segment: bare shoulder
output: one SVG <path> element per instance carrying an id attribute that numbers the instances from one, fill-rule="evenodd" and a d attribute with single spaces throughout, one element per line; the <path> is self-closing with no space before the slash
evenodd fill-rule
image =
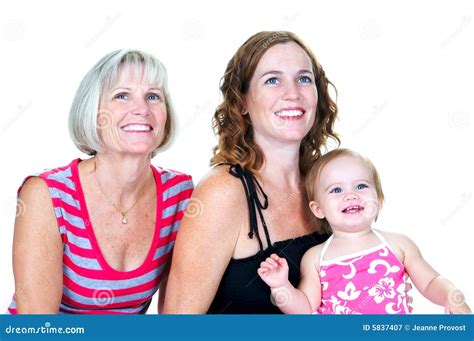
<path id="1" fill-rule="evenodd" d="M 197 185 L 192 195 L 191 200 L 198 204 L 200 208 L 200 214 L 192 217 L 185 215 L 182 222 L 178 236 L 179 240 L 188 237 L 193 240 L 205 236 L 206 240 L 211 237 L 221 239 L 232 240 L 232 246 L 234 245 L 243 223 L 248 220 L 247 211 L 248 211 L 245 193 L 241 180 L 228 173 L 229 166 L 218 166 L 210 170 L 201 180 Z"/>
<path id="2" fill-rule="evenodd" d="M 302 261 L 302 266 L 305 264 L 313 264 L 319 272 L 319 260 L 322 248 L 324 244 L 325 243 L 322 243 L 314 246 L 308 249 L 303 256 Z"/>
<path id="3" fill-rule="evenodd" d="M 227 202 L 236 202 L 243 201 L 245 204 L 245 192 L 241 180 L 235 177 L 229 173 L 229 167 L 225 165 L 217 166 L 211 169 L 198 183 L 194 191 L 195 195 L 210 198 L 221 199 L 223 205 Z"/>
<path id="4" fill-rule="evenodd" d="M 406 255 L 413 252 L 419 252 L 418 248 L 414 241 L 407 236 L 403 234 L 395 232 L 386 231 L 382 231 L 378 230 L 385 238 L 389 244 L 394 250 L 401 259 L 404 260 Z"/>
<path id="5" fill-rule="evenodd" d="M 394 246 L 402 246 L 406 245 L 415 244 L 409 237 L 403 234 L 395 232 L 389 231 L 378 231 L 386 238 L 387 242 Z"/>
<path id="6" fill-rule="evenodd" d="M 26 180 L 22 187 L 21 186 L 20 196 L 23 200 L 34 199 L 45 197 L 49 197 L 49 192 L 48 187 L 43 179 L 33 176 Z"/>
<path id="7" fill-rule="evenodd" d="M 22 209 L 21 214 L 18 214 L 15 224 L 16 229 L 26 226 L 30 232 L 36 229 L 40 229 L 46 232 L 45 228 L 48 227 L 49 232 L 57 233 L 57 223 L 55 217 L 54 210 L 48 187 L 44 180 L 38 177 L 30 177 L 23 185 L 19 194 L 19 205 Z M 55 228 L 50 228 L 52 226 Z"/>

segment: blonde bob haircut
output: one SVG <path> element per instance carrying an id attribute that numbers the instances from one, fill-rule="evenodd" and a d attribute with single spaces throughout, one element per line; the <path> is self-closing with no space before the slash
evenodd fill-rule
<path id="1" fill-rule="evenodd" d="M 152 152 L 151 157 L 155 156 L 158 151 L 168 146 L 171 142 L 175 125 L 174 121 L 175 115 L 170 96 L 167 83 L 167 72 L 165 66 L 155 57 L 150 54 L 138 50 L 122 49 L 108 54 L 96 63 L 87 73 L 81 82 L 76 92 L 69 114 L 69 133 L 74 143 L 79 150 L 89 155 L 94 155 L 102 151 L 102 147 L 99 136 L 97 123 L 101 96 L 105 90 L 115 85 L 119 78 L 121 68 L 126 66 L 136 74 L 140 73 L 141 79 L 162 89 L 164 94 L 167 111 L 167 115 L 163 140 L 157 148 Z"/>
<path id="2" fill-rule="evenodd" d="M 309 48 L 300 38 L 293 33 L 285 31 L 266 31 L 257 33 L 248 39 L 237 51 L 229 62 L 221 82 L 220 90 L 223 96 L 223 101 L 216 109 L 213 120 L 213 127 L 218 139 L 218 145 L 214 147 L 211 165 L 222 163 L 238 163 L 245 169 L 256 175 L 263 164 L 264 158 L 263 152 L 254 141 L 252 123 L 248 115 L 243 115 L 245 103 L 245 97 L 248 92 L 251 80 L 258 64 L 263 55 L 274 45 L 293 42 L 299 45 L 309 57 L 312 65 L 318 97 L 315 122 L 300 144 L 299 163 L 300 172 L 304 176 L 321 154 L 321 149 L 326 146 L 327 138 L 333 138 L 339 146 L 339 138 L 333 130 L 333 126 L 336 119 L 338 110 L 335 102 L 329 94 L 329 85 L 336 89 L 326 76 L 324 71 Z"/>

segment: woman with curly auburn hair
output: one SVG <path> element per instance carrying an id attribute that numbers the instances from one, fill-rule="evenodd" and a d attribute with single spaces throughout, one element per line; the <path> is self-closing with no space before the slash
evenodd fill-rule
<path id="1" fill-rule="evenodd" d="M 218 107 L 214 116 L 214 127 L 219 140 L 210 163 L 215 167 L 200 181 L 190 201 L 200 207 L 199 213 L 184 217 L 176 242 L 165 302 L 165 313 L 280 313 L 277 302 L 271 300 L 270 290 L 256 273 L 261 263 L 273 252 L 288 258 L 290 283 L 297 285 L 299 281 L 299 266 L 302 256 L 307 249 L 326 240 L 328 236 L 321 228 L 316 219 L 312 218 L 304 188 L 304 178 L 311 164 L 319 157 L 329 138 L 340 141 L 333 128 L 337 113 L 337 106 L 330 96 L 328 89 L 331 84 L 311 51 L 300 38 L 290 32 L 259 32 L 248 39 L 238 50 L 228 64 L 221 86 L 223 101 Z"/>

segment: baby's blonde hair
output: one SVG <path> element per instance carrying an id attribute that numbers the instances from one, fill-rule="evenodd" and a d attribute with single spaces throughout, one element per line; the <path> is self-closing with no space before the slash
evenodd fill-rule
<path id="1" fill-rule="evenodd" d="M 316 183 L 319 179 L 321 173 L 325 166 L 339 157 L 348 156 L 357 158 L 363 161 L 371 172 L 373 176 L 375 188 L 380 205 L 382 205 L 384 198 L 380 177 L 373 163 L 366 157 L 352 150 L 344 148 L 338 148 L 327 153 L 317 159 L 312 165 L 305 178 L 305 188 L 309 201 L 313 201 L 317 200 L 315 188 Z M 329 225 L 324 218 L 324 227 L 329 228 Z"/>

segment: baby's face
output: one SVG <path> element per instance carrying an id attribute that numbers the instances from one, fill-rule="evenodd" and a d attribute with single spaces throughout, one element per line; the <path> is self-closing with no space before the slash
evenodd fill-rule
<path id="1" fill-rule="evenodd" d="M 342 156 L 333 160 L 326 165 L 321 172 L 320 176 L 315 185 L 316 200 L 310 204 L 313 213 L 319 218 L 326 218 L 334 231 L 354 232 L 369 228 L 377 215 L 380 208 L 380 204 L 377 195 L 372 172 L 361 159 L 353 156 Z"/>

